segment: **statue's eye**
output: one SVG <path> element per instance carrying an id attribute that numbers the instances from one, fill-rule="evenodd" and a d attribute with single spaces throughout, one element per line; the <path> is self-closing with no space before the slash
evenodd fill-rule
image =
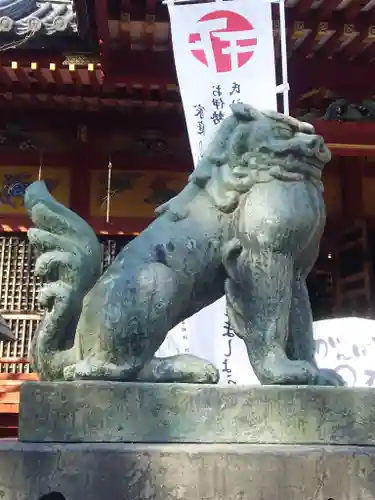
<path id="1" fill-rule="evenodd" d="M 274 133 L 277 138 L 287 139 L 291 139 L 293 136 L 294 135 L 292 130 L 288 127 L 287 127 L 278 126 L 273 128 Z"/>

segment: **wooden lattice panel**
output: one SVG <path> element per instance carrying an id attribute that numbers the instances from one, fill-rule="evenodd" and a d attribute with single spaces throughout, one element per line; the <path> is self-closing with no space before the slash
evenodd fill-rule
<path id="1" fill-rule="evenodd" d="M 41 311 L 37 301 L 40 285 L 39 280 L 34 276 L 35 257 L 32 249 L 25 235 L 18 236 L 4 236 L 0 237 L 0 310 L 4 313 L 23 313 Z"/>
<path id="2" fill-rule="evenodd" d="M 25 235 L 0 236 L 0 310 L 17 339 L 13 342 L 0 342 L 0 358 L 4 361 L 0 363 L 0 373 L 29 373 L 29 366 L 26 362 L 32 336 L 39 322 L 42 312 L 37 300 L 40 287 L 40 282 L 34 274 L 35 264 L 35 255 Z"/>
<path id="3" fill-rule="evenodd" d="M 35 263 L 35 256 L 26 236 L 27 235 L 0 236 L 0 312 L 7 321 L 17 340 L 13 342 L 0 342 L 0 373 L 30 373 L 30 368 L 27 360 L 32 338 L 43 314 L 37 300 L 40 288 L 40 280 L 34 275 Z M 101 239 L 102 253 L 102 272 L 113 262 L 118 253 L 129 240 L 128 237 L 110 239 L 109 237 Z"/>
<path id="4" fill-rule="evenodd" d="M 27 361 L 29 351 L 32 338 L 40 321 L 40 314 L 28 315 L 21 315 L 23 314 L 15 316 L 7 315 L 5 316 L 11 329 L 15 333 L 17 341 L 11 342 L 0 342 L 0 369 L 0 373 L 30 373 L 29 363 Z"/>

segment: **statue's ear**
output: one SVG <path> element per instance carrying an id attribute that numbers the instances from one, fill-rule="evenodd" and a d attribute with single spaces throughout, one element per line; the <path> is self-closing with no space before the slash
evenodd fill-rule
<path id="1" fill-rule="evenodd" d="M 250 121 L 260 119 L 262 115 L 260 111 L 250 105 L 242 103 L 232 103 L 231 108 L 232 112 L 237 119 L 241 120 Z"/>

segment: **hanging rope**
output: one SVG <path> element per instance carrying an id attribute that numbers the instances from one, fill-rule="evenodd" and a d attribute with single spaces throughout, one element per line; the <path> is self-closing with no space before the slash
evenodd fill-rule
<path id="1" fill-rule="evenodd" d="M 111 190 L 112 170 L 112 163 L 110 158 L 108 165 L 107 185 L 107 193 L 106 202 L 107 200 L 106 207 L 106 222 L 109 223 L 110 221 L 110 210 L 111 194 Z"/>
<path id="2" fill-rule="evenodd" d="M 43 161 L 43 153 L 44 152 L 40 151 L 39 160 L 38 178 L 38 179 L 40 182 L 42 177 Z"/>

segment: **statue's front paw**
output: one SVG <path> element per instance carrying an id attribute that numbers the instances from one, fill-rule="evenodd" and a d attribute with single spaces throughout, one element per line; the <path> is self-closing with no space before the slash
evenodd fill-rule
<path id="1" fill-rule="evenodd" d="M 320 369 L 318 374 L 316 378 L 316 385 L 337 386 L 345 386 L 346 384 L 344 380 L 338 373 L 333 370 L 329 369 Z"/>
<path id="2" fill-rule="evenodd" d="M 277 352 L 271 352 L 261 363 L 255 364 L 255 372 L 262 385 L 316 385 L 316 381 L 319 371 L 313 364 L 303 360 L 291 360 L 285 357 L 284 353 L 280 354 Z"/>
<path id="3" fill-rule="evenodd" d="M 208 361 L 189 354 L 183 354 L 164 358 L 153 358 L 150 362 L 146 364 L 137 376 L 137 380 L 142 382 L 177 383 L 215 384 L 219 382 L 219 372 L 215 366 Z"/>
<path id="4" fill-rule="evenodd" d="M 72 381 L 75 380 L 76 365 L 74 364 L 75 365 L 70 365 L 64 368 L 63 372 L 63 376 L 64 380 L 68 381 Z"/>
<path id="5" fill-rule="evenodd" d="M 75 364 L 65 367 L 64 372 L 64 379 L 68 381 L 81 380 L 100 379 L 100 370 L 104 363 L 99 366 L 98 364 L 93 365 L 92 363 L 87 360 L 81 360 Z M 104 370 L 102 370 L 103 374 L 103 380 L 104 378 Z"/>
<path id="6" fill-rule="evenodd" d="M 100 368 L 94 364 L 94 366 L 87 360 L 81 360 L 75 364 L 65 367 L 63 372 L 65 381 L 66 380 L 68 381 L 79 380 L 101 379 L 99 372 Z"/>

